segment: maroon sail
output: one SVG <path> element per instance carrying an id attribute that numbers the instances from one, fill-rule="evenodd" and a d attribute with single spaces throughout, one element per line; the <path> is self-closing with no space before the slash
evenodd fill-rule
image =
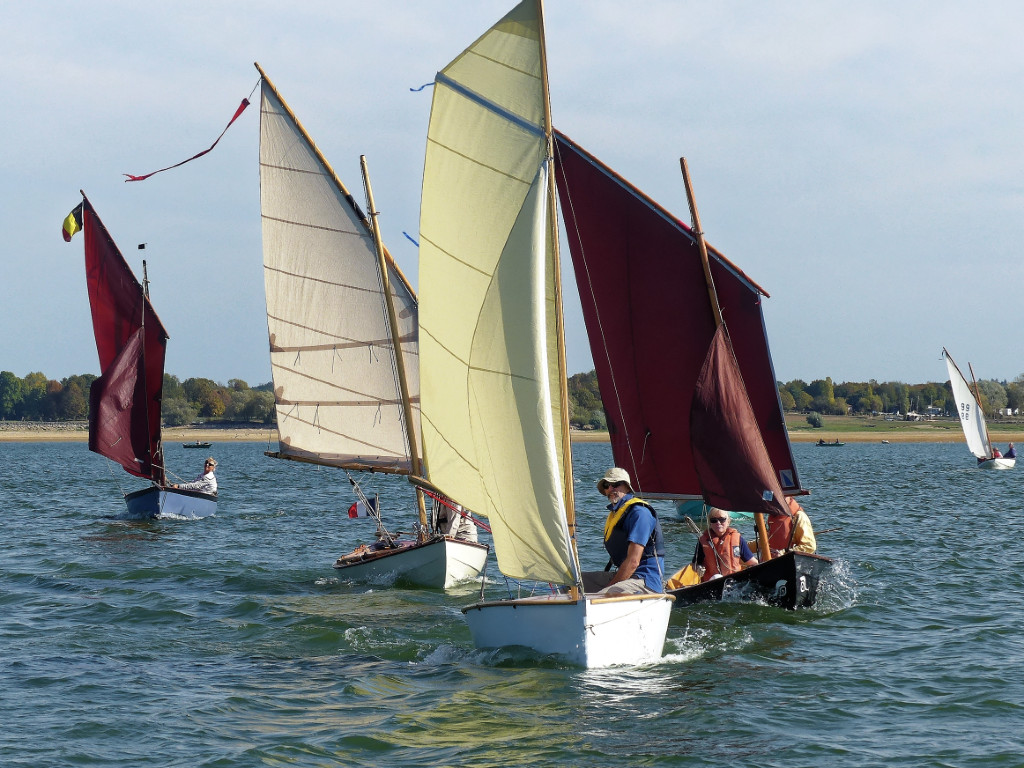
<path id="1" fill-rule="evenodd" d="M 783 493 L 764 444 L 730 340 L 726 326 L 723 322 L 715 334 L 696 384 L 690 410 L 690 438 L 695 468 L 705 501 L 709 504 L 727 510 L 779 515 L 789 515 Z"/>
<path id="2" fill-rule="evenodd" d="M 701 491 L 690 444 L 690 402 L 716 327 L 696 239 L 691 229 L 562 134 L 556 133 L 556 175 L 561 207 L 616 464 L 628 470 L 643 494 L 650 497 L 700 497 Z M 720 253 L 709 248 L 710 266 L 723 315 L 730 328 L 736 356 L 755 417 L 781 488 L 791 494 L 801 489 L 784 421 L 761 309 L 761 298 L 768 295 Z"/>
<path id="3" fill-rule="evenodd" d="M 127 472 L 163 484 L 165 480 L 161 443 L 160 415 L 165 353 L 168 335 L 135 276 L 89 202 L 86 198 L 83 205 L 86 274 L 94 331 L 102 375 L 93 382 L 90 393 L 89 449 L 119 463 Z"/>

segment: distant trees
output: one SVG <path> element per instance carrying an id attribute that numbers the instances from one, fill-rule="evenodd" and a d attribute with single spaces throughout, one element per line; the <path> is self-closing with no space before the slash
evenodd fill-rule
<path id="1" fill-rule="evenodd" d="M 569 416 L 570 424 L 579 428 L 588 427 L 592 429 L 602 430 L 607 429 L 607 420 L 604 412 L 595 370 L 590 372 L 575 374 L 567 380 L 570 412 Z"/>
<path id="2" fill-rule="evenodd" d="M 201 417 L 218 420 L 272 423 L 276 420 L 271 382 L 252 389 L 241 379 L 231 379 L 227 387 L 205 378 L 188 379 L 183 382 L 173 375 L 165 374 L 161 412 L 166 426 L 188 425 Z M 88 418 L 90 386 L 97 377 L 92 374 L 74 375 L 59 381 L 47 379 L 43 373 L 33 372 L 21 379 L 7 370 L 0 373 L 0 420 L 84 420 Z"/>
<path id="3" fill-rule="evenodd" d="M 931 382 L 912 385 L 899 382 L 846 382 L 837 384 L 829 377 L 808 383 L 800 379 L 777 383 L 778 394 L 784 410 L 818 415 L 832 415 L 925 412 L 932 407 L 947 415 L 955 414 L 957 409 L 948 383 Z M 190 378 L 183 381 L 170 374 L 165 374 L 161 412 L 166 426 L 178 426 L 192 423 L 199 419 L 252 422 L 272 424 L 276 419 L 272 381 L 251 388 L 244 380 L 233 378 L 225 386 L 207 378 Z M 0 374 L 0 420 L 85 420 L 88 416 L 90 386 L 97 376 L 91 374 L 74 375 L 58 381 L 34 371 L 22 378 L 3 370 Z M 595 371 L 573 374 L 568 380 L 570 424 L 578 428 L 607 429 L 607 421 Z M 1011 412 L 1024 407 L 1024 373 L 1009 383 L 992 380 L 978 381 L 982 406 L 987 415 L 998 417 L 998 411 L 1009 408 Z"/>

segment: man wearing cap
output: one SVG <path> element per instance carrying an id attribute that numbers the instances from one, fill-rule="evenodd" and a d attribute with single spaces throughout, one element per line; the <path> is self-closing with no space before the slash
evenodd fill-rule
<path id="1" fill-rule="evenodd" d="M 652 507 L 633 493 L 629 475 L 624 469 L 613 467 L 597 482 L 598 491 L 607 497 L 609 514 L 605 524 L 604 544 L 616 571 L 588 572 L 583 573 L 584 589 L 588 592 L 599 591 L 605 594 L 627 594 L 649 592 L 663 593 L 664 547 L 660 524 Z"/>
<path id="2" fill-rule="evenodd" d="M 203 472 L 198 475 L 195 481 L 178 484 L 172 484 L 171 487 L 175 489 L 200 491 L 201 492 L 213 495 L 217 495 L 217 481 L 214 473 L 217 465 L 216 460 L 212 457 L 208 457 L 204 463 Z"/>

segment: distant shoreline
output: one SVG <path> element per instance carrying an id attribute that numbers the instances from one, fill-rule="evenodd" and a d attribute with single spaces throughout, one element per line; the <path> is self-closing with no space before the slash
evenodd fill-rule
<path id="1" fill-rule="evenodd" d="M 820 439 L 827 442 L 860 443 L 880 443 L 884 440 L 893 443 L 962 443 L 963 436 L 955 422 L 926 422 L 922 423 L 909 423 L 904 427 L 882 431 L 871 429 L 811 429 L 789 427 L 790 440 L 795 443 L 815 443 Z M 278 440 L 276 427 L 259 427 L 251 425 L 226 425 L 222 426 L 176 427 L 163 429 L 164 443 L 209 442 L 213 444 L 229 442 L 265 442 L 274 446 Z M 0 442 L 87 442 L 88 437 L 86 422 L 38 422 L 0 421 Z M 1010 441 L 1024 443 L 1024 425 L 1015 425 L 1011 428 L 1001 429 L 990 425 L 990 438 L 998 447 Z M 571 430 L 571 440 L 575 443 L 609 443 L 608 431 Z"/>

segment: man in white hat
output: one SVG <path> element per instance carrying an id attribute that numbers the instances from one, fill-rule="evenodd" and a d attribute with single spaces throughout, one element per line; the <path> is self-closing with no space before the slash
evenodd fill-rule
<path id="1" fill-rule="evenodd" d="M 607 497 L 609 514 L 605 524 L 604 545 L 610 556 L 610 566 L 615 565 L 616 571 L 586 572 L 582 575 L 586 592 L 599 591 L 606 594 L 624 594 L 650 592 L 663 593 L 664 556 L 665 552 L 660 524 L 653 508 L 633 493 L 629 475 L 623 468 L 613 467 L 607 471 L 597 484 L 598 491 Z"/>

